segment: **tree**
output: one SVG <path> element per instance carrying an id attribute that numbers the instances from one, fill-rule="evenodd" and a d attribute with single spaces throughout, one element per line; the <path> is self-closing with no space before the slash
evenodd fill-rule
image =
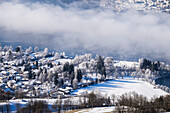
<path id="1" fill-rule="evenodd" d="M 73 81 L 75 77 L 74 73 L 72 72 L 70 75 L 71 84 L 73 84 Z"/>
<path id="2" fill-rule="evenodd" d="M 65 110 L 71 110 L 73 108 L 71 107 L 75 107 L 74 106 L 71 100 L 71 99 L 67 98 L 69 99 L 65 99 L 63 102 L 63 110 L 67 111 Z"/>
<path id="3" fill-rule="evenodd" d="M 69 64 L 69 62 L 66 62 L 63 67 L 63 72 L 69 72 L 70 75 L 72 72 L 74 72 L 74 68 L 73 64 Z"/>
<path id="4" fill-rule="evenodd" d="M 9 46 L 4 46 L 3 51 L 6 52 L 9 50 Z"/>
<path id="5" fill-rule="evenodd" d="M 25 92 L 23 92 L 19 89 L 20 90 L 15 91 L 15 97 L 16 99 L 20 99 L 21 97 L 21 99 L 25 97 Z"/>
<path id="6" fill-rule="evenodd" d="M 6 105 L 6 113 L 11 113 L 11 111 L 10 104 L 8 102 Z"/>
<path id="7" fill-rule="evenodd" d="M 56 102 L 52 105 L 52 109 L 57 112 L 60 113 L 62 108 L 62 101 L 63 100 L 60 99 L 56 100 Z"/>
<path id="8" fill-rule="evenodd" d="M 20 113 L 21 105 L 19 102 L 15 104 L 15 107 L 17 111 L 17 113 Z"/>
<path id="9" fill-rule="evenodd" d="M 38 61 L 36 59 L 36 63 L 35 66 L 36 64 L 36 69 L 38 69 Z"/>
<path id="10" fill-rule="evenodd" d="M 28 54 L 31 54 L 32 52 L 32 47 L 30 47 L 27 49 L 26 50 L 25 52 Z"/>
<path id="11" fill-rule="evenodd" d="M 56 58 L 54 59 L 60 59 L 62 57 L 59 55 L 60 54 L 56 52 L 54 57 Z"/>
<path id="12" fill-rule="evenodd" d="M 77 89 L 77 85 L 78 81 L 76 77 L 73 81 L 73 89 Z"/>
<path id="13" fill-rule="evenodd" d="M 7 53 L 8 59 L 9 60 L 11 60 L 13 58 L 13 54 L 11 49 L 9 49 Z"/>
<path id="14" fill-rule="evenodd" d="M 88 96 L 88 106 L 93 108 L 95 103 L 97 99 L 96 94 L 95 96 L 94 92 L 91 92 Z"/>
<path id="15" fill-rule="evenodd" d="M 30 101 L 27 105 L 24 110 L 22 109 L 19 111 L 22 113 L 47 113 L 51 112 L 49 108 L 48 109 L 48 105 L 46 101 Z"/>
<path id="16" fill-rule="evenodd" d="M 29 75 L 29 79 L 32 79 L 32 71 L 30 69 L 28 75 Z"/>
<path id="17" fill-rule="evenodd" d="M 48 74 L 48 81 L 52 82 L 53 76 L 53 72 L 51 70 Z"/>
<path id="18" fill-rule="evenodd" d="M 6 94 L 7 94 L 7 100 L 9 101 L 11 94 L 10 90 L 9 92 L 8 90 Z"/>
<path id="19" fill-rule="evenodd" d="M 48 48 L 45 48 L 44 51 L 44 56 L 48 55 Z"/>
<path id="20" fill-rule="evenodd" d="M 68 70 L 69 74 L 74 73 L 74 68 L 73 64 L 70 64 L 68 68 Z"/>
<path id="21" fill-rule="evenodd" d="M 69 62 L 66 62 L 63 67 L 63 72 L 65 72 L 69 70 Z"/>
<path id="22" fill-rule="evenodd" d="M 56 86 L 59 82 L 58 81 L 58 74 L 59 73 L 55 72 L 54 77 L 54 83 Z"/>
<path id="23" fill-rule="evenodd" d="M 15 51 L 18 52 L 20 52 L 20 47 L 18 47 L 20 46 L 16 47 Z"/>
<path id="24" fill-rule="evenodd" d="M 63 78 L 60 77 L 58 80 L 58 83 L 59 87 L 63 86 L 64 82 Z"/>
<path id="25" fill-rule="evenodd" d="M 34 50 L 35 52 L 39 52 L 39 48 L 37 47 L 35 47 Z"/>
<path id="26" fill-rule="evenodd" d="M 3 113 L 4 113 L 5 109 L 4 111 L 4 105 L 2 105 L 4 104 L 0 105 L 0 112 Z"/>
<path id="27" fill-rule="evenodd" d="M 105 68 L 104 64 L 104 60 L 100 55 L 97 59 L 97 72 L 101 74 L 101 75 L 105 75 L 106 76 Z"/>
<path id="28" fill-rule="evenodd" d="M 112 65 L 114 65 L 114 61 L 112 57 L 106 57 L 104 61 L 105 68 L 106 72 L 106 75 L 110 75 L 109 76 L 113 75 L 114 70 L 114 66 Z"/>
<path id="29" fill-rule="evenodd" d="M 80 82 L 82 78 L 82 74 L 81 69 L 77 69 L 77 78 L 78 82 Z"/>

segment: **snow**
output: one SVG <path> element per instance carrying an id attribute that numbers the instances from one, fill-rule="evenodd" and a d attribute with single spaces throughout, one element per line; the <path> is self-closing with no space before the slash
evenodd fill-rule
<path id="1" fill-rule="evenodd" d="M 72 59 L 59 59 L 54 62 L 60 62 L 62 64 L 66 64 L 64 63 L 69 62 L 70 64 L 71 60 Z"/>
<path id="2" fill-rule="evenodd" d="M 74 113 L 105 113 L 114 111 L 115 107 L 113 106 L 109 107 L 99 107 L 88 109 L 84 109 L 80 111 Z"/>
<path id="3" fill-rule="evenodd" d="M 124 77 L 124 79 L 121 79 L 121 78 L 108 81 L 98 84 L 93 85 L 83 88 L 78 89 L 73 92 L 73 94 L 82 95 L 80 94 L 85 94 L 86 91 L 91 92 L 91 91 L 95 91 L 99 92 L 104 95 L 112 96 L 114 94 L 117 96 L 119 96 L 127 92 L 127 93 L 135 91 L 136 93 L 141 94 L 145 96 L 149 99 L 150 99 L 155 96 L 157 97 L 163 95 L 167 95 L 168 93 L 160 89 L 154 89 L 154 86 L 146 82 L 140 80 L 134 79 L 131 77 Z"/>
<path id="4" fill-rule="evenodd" d="M 136 67 L 137 69 L 139 67 L 139 63 L 138 62 L 124 61 L 115 61 L 114 64 L 114 66 L 121 67 L 125 67 L 132 68 Z"/>

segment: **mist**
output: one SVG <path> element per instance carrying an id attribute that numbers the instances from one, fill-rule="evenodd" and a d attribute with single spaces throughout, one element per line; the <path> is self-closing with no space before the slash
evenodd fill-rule
<path id="1" fill-rule="evenodd" d="M 62 4 L 60 1 L 60 5 L 43 2 L 22 2 L 18 0 L 7 1 L 9 2 L 0 1 L 0 39 L 1 43 L 7 41 L 23 43 L 23 44 L 39 46 L 43 48 L 47 47 L 53 50 L 60 51 L 65 51 L 69 52 L 73 54 L 80 54 L 86 52 L 91 52 L 95 54 L 99 54 L 107 56 L 112 56 L 116 59 L 132 60 L 136 60 L 141 57 L 149 58 L 154 60 L 161 59 L 170 62 L 170 53 L 169 49 L 170 35 L 170 15 L 165 13 L 161 13 L 151 12 L 140 13 L 134 9 L 130 9 L 125 12 L 119 13 L 115 12 L 110 9 L 98 8 L 83 8 L 79 6 L 84 6 L 83 3 L 87 3 L 87 1 L 75 2 L 67 4 Z"/>

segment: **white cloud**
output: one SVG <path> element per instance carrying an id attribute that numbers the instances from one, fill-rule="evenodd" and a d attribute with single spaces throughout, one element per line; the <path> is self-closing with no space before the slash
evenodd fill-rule
<path id="1" fill-rule="evenodd" d="M 133 10 L 131 10 L 125 13 L 118 14 L 114 13 L 110 10 L 91 9 L 83 10 L 72 5 L 68 6 L 67 8 L 63 8 L 59 6 L 55 5 L 36 2 L 37 3 L 33 3 L 5 2 L 0 3 L 0 31 L 5 31 L 5 33 L 24 34 L 32 34 L 36 40 L 43 40 L 41 36 L 49 36 L 49 40 L 46 42 L 49 43 L 58 42 L 66 48 L 75 47 L 81 45 L 90 51 L 93 47 L 96 48 L 102 48 L 106 53 L 114 50 L 121 51 L 121 54 L 134 53 L 148 54 L 149 53 L 155 53 L 160 56 L 163 54 L 168 58 L 170 55 L 169 49 L 170 35 L 170 15 L 163 13 L 153 13 L 141 14 Z M 16 38 L 15 36 L 10 38 Z"/>

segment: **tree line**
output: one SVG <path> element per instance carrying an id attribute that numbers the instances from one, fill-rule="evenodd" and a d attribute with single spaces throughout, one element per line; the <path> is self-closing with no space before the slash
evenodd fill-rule
<path id="1" fill-rule="evenodd" d="M 65 112 L 69 110 L 81 109 L 88 108 L 100 107 L 115 106 L 115 111 L 114 109 L 113 113 L 155 113 L 166 112 L 170 111 L 170 95 L 162 96 L 150 99 L 149 101 L 145 96 L 137 94 L 136 92 L 131 92 L 120 95 L 122 96 L 117 97 L 114 95 L 110 96 L 104 96 L 99 93 L 93 92 L 89 93 L 86 93 L 78 98 L 76 101 L 70 98 L 66 99 L 57 99 L 55 103 L 50 107 L 46 101 L 29 101 L 27 105 L 24 107 L 20 107 L 22 106 L 18 103 L 17 102 L 15 106 L 17 110 L 17 113 L 49 113 L 54 112 L 58 113 Z M 10 113 L 11 109 L 9 104 L 5 104 L 7 105 L 1 105 L 0 108 L 0 112 L 5 113 Z"/>

